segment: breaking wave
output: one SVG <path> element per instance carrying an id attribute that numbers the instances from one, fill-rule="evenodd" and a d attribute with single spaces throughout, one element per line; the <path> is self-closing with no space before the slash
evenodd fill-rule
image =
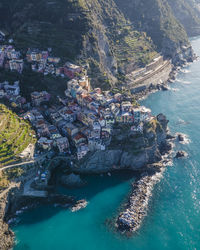
<path id="1" fill-rule="evenodd" d="M 188 84 L 188 85 L 192 83 L 189 81 L 188 81 L 181 79 L 180 80 L 179 78 L 175 80 L 178 82 L 184 84 Z"/>

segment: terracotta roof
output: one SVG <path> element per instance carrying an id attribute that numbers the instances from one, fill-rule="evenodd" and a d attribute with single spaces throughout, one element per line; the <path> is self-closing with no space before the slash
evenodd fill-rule
<path id="1" fill-rule="evenodd" d="M 73 114 L 73 111 L 69 110 L 65 110 L 67 111 L 64 113 L 69 114 Z"/>
<path id="2" fill-rule="evenodd" d="M 86 139 L 85 138 L 85 136 L 83 134 L 79 133 L 74 137 L 74 140 L 78 140 L 82 138 Z"/>

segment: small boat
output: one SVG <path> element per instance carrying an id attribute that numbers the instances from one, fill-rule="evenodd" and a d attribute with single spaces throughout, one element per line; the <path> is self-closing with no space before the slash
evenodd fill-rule
<path id="1" fill-rule="evenodd" d="M 111 176 L 111 174 L 112 173 L 108 172 L 108 176 Z"/>

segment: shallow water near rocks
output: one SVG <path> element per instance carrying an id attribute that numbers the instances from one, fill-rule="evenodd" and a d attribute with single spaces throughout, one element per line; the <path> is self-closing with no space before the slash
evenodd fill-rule
<path id="1" fill-rule="evenodd" d="M 14 250 L 53 250 L 57 249 L 76 250 L 135 250 L 164 249 L 177 250 L 200 249 L 200 135 L 200 61 L 196 61 L 178 74 L 178 80 L 171 84 L 169 91 L 157 92 L 151 95 L 145 100 L 141 102 L 152 109 L 153 114 L 164 113 L 170 121 L 169 125 L 172 133 L 180 132 L 187 135 L 190 142 L 187 144 L 177 144 L 176 150 L 185 150 L 190 156 L 185 159 L 174 160 L 173 167 L 168 167 L 164 174 L 164 178 L 156 185 L 153 195 L 148 214 L 144 221 L 141 229 L 132 237 L 128 239 L 115 233 L 107 227 L 105 221 L 114 215 L 128 193 L 130 189 L 130 177 L 128 173 L 101 177 L 87 176 L 89 185 L 81 189 L 71 190 L 62 189 L 62 192 L 74 195 L 81 199 L 86 198 L 89 203 L 86 208 L 75 213 L 63 209 L 50 206 L 44 206 L 27 211 L 18 217 L 22 220 L 12 228 L 15 231 L 17 244 Z M 196 53 L 200 56 L 200 37 L 191 40 Z"/>

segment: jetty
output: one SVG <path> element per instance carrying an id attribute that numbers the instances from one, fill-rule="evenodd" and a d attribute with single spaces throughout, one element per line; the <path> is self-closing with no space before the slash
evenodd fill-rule
<path id="1" fill-rule="evenodd" d="M 124 211 L 122 211 L 118 217 L 116 222 L 116 226 L 120 232 L 125 233 L 132 233 L 138 230 L 140 227 L 142 223 L 144 218 L 147 214 L 149 203 L 155 184 L 159 182 L 162 176 L 163 171 L 164 173 L 164 168 L 161 168 L 153 174 L 149 174 L 147 173 L 143 174 L 141 178 L 132 184 L 132 191 L 127 204 L 125 207 Z"/>

